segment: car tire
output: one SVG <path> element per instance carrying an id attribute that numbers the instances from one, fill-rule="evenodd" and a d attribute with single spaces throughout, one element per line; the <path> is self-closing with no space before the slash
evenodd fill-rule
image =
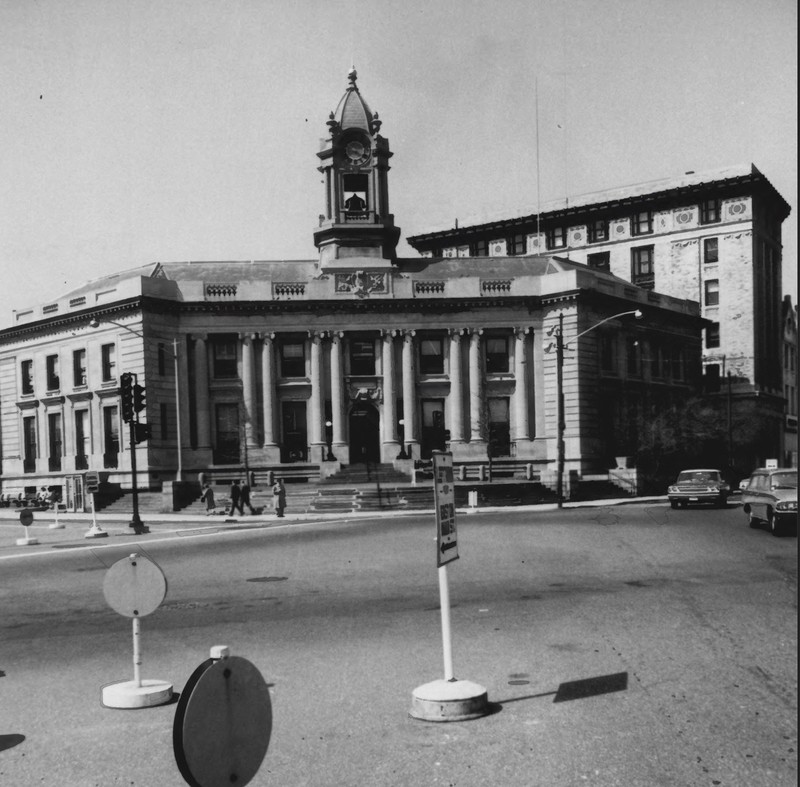
<path id="1" fill-rule="evenodd" d="M 754 529 L 760 527 L 760 521 L 754 514 L 752 510 L 748 510 L 748 519 L 749 527 Z"/>
<path id="2" fill-rule="evenodd" d="M 768 508 L 768 522 L 770 530 L 773 536 L 777 537 L 782 535 L 782 527 L 777 516 L 772 508 Z"/>
<path id="3" fill-rule="evenodd" d="M 673 500 L 669 502 L 672 509 L 677 509 L 678 507 L 678 502 Z"/>

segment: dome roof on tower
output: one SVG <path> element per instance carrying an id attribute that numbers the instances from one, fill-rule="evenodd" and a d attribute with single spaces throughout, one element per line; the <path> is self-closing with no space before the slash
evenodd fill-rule
<path id="1" fill-rule="evenodd" d="M 373 114 L 366 102 L 361 95 L 356 84 L 357 72 L 353 67 L 348 74 L 349 85 L 338 105 L 335 112 L 331 114 L 331 120 L 335 121 L 342 130 L 354 128 L 361 129 L 371 134 L 377 132 L 380 127 L 380 122 L 377 118 L 377 113 Z"/>

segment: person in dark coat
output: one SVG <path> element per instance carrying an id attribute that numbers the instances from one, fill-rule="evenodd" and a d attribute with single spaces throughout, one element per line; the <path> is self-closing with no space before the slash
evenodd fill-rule
<path id="1" fill-rule="evenodd" d="M 216 513 L 214 494 L 213 490 L 208 483 L 205 482 L 201 496 L 201 500 L 205 502 L 206 506 L 206 516 Z"/>
<path id="2" fill-rule="evenodd" d="M 241 491 L 238 480 L 233 480 L 230 490 L 230 494 L 231 506 L 229 515 L 233 515 L 238 507 L 240 514 L 244 514 L 243 508 L 241 502 Z"/>
<path id="3" fill-rule="evenodd" d="M 286 494 L 283 479 L 278 479 L 272 487 L 273 495 L 274 509 L 276 513 L 277 517 L 283 517 L 286 506 Z"/>
<path id="4" fill-rule="evenodd" d="M 251 515 L 255 515 L 256 513 L 251 504 L 250 496 L 251 492 L 251 488 L 246 479 L 241 480 L 240 495 L 240 509 L 243 514 L 245 505 L 249 510 Z"/>

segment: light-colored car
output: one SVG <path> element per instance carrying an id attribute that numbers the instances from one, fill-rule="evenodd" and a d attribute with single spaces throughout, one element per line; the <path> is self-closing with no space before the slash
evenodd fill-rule
<path id="1" fill-rule="evenodd" d="M 796 534 L 797 524 L 797 484 L 798 472 L 796 468 L 763 468 L 754 471 L 742 493 L 742 503 L 744 512 L 748 515 L 750 526 L 756 528 L 763 522 L 767 523 L 773 535 L 779 535 L 792 528 Z"/>
<path id="2" fill-rule="evenodd" d="M 726 506 L 730 489 L 729 485 L 725 482 L 719 469 L 699 468 L 701 469 L 688 469 L 680 472 L 674 484 L 668 487 L 668 498 L 672 508 L 685 507 L 689 505 L 706 503 L 721 507 Z"/>

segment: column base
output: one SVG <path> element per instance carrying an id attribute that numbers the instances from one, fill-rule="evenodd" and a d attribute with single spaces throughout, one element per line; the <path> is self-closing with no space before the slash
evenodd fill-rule
<path id="1" fill-rule="evenodd" d="M 439 679 L 417 687 L 412 693 L 412 706 L 409 714 L 415 718 L 427 721 L 440 722 L 462 721 L 478 718 L 487 714 L 489 710 L 487 691 L 485 687 L 467 680 L 449 680 Z"/>

